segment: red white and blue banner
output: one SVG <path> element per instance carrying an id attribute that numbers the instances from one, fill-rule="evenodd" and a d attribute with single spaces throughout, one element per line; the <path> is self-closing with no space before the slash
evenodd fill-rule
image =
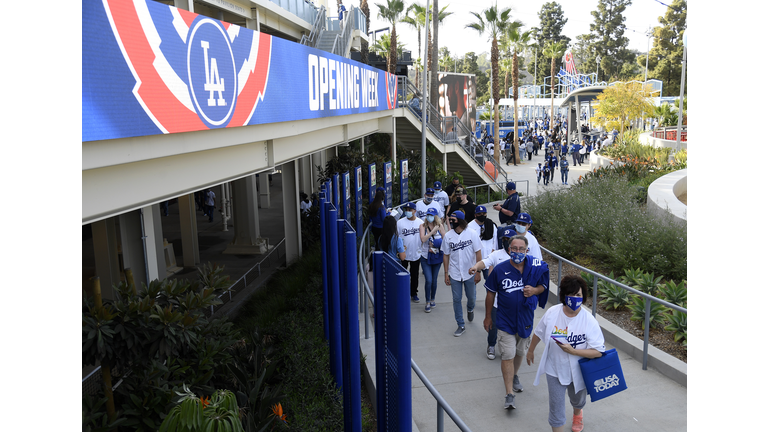
<path id="1" fill-rule="evenodd" d="M 391 109 L 396 106 L 397 78 L 385 72 L 333 54 L 149 0 L 84 0 L 82 4 L 82 141 L 89 141 L 185 132 L 345 115 Z"/>

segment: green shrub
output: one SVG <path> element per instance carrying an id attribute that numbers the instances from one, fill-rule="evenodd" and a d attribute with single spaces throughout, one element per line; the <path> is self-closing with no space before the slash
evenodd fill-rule
<path id="1" fill-rule="evenodd" d="M 632 313 L 631 320 L 640 321 L 642 329 L 645 329 L 645 310 L 647 302 L 651 302 L 650 311 L 649 324 L 651 328 L 664 328 L 666 321 L 667 313 L 668 309 L 659 303 L 645 298 L 639 295 L 633 295 L 633 302 L 627 306 Z"/>
<path id="2" fill-rule="evenodd" d="M 621 272 L 629 268 L 639 268 L 648 273 L 663 274 L 672 279 L 683 280 L 687 274 L 687 227 L 673 222 L 670 216 L 658 217 L 646 214 L 645 209 L 636 202 L 637 191 L 625 178 L 606 176 L 582 182 L 568 190 L 548 192 L 528 199 L 525 203 L 525 210 L 533 217 L 535 234 L 540 241 L 546 243 L 547 248 L 571 261 L 577 256 L 585 256 L 600 262 L 610 271 Z"/>
<path id="3" fill-rule="evenodd" d="M 674 341 L 681 342 L 683 346 L 687 346 L 687 313 L 675 310 L 673 310 L 671 314 L 668 318 L 669 324 L 663 329 L 674 332 Z"/>
<path id="4" fill-rule="evenodd" d="M 684 307 L 687 303 L 687 290 L 686 281 L 684 280 L 677 284 L 673 281 L 668 281 L 664 284 L 659 286 L 659 290 L 663 296 L 665 300 L 678 306 Z"/>
<path id="5" fill-rule="evenodd" d="M 603 280 L 598 280 L 598 290 L 599 296 L 602 300 L 598 303 L 602 305 L 608 310 L 612 309 L 616 310 L 620 310 L 629 305 L 632 301 L 631 293 L 623 288 L 614 284 Z M 615 280 L 613 272 L 611 272 L 608 277 Z"/>

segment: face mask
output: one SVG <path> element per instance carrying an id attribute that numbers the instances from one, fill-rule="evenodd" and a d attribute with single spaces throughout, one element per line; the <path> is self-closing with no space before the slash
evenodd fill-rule
<path id="1" fill-rule="evenodd" d="M 486 220 L 486 216 L 476 216 L 477 221 L 482 223 Z"/>
<path id="2" fill-rule="evenodd" d="M 515 224 L 515 228 L 518 233 L 520 234 L 524 234 L 526 231 L 526 227 L 524 226 L 519 225 Z"/>
<path id="3" fill-rule="evenodd" d="M 434 222 L 434 216 L 430 215 L 427 216 L 427 221 L 430 222 Z"/>
<path id="4" fill-rule="evenodd" d="M 458 226 L 459 228 L 459 223 L 457 222 L 450 222 L 450 224 L 451 228 L 455 230 Z"/>
<path id="5" fill-rule="evenodd" d="M 571 309 L 574 311 L 578 310 L 581 305 L 583 301 L 583 298 L 581 297 L 566 296 L 566 305 Z"/>
<path id="6" fill-rule="evenodd" d="M 424 201 L 425 201 L 426 204 L 428 204 L 432 202 L 433 200 L 433 198 L 431 197 L 425 197 Z"/>
<path id="7" fill-rule="evenodd" d="M 515 264 L 519 264 L 523 262 L 525 258 L 526 254 L 527 253 L 517 252 L 510 252 L 510 256 L 512 260 Z"/>
<path id="8" fill-rule="evenodd" d="M 413 216 L 413 212 L 411 211 L 406 211 L 405 213 L 405 217 L 409 219 Z"/>

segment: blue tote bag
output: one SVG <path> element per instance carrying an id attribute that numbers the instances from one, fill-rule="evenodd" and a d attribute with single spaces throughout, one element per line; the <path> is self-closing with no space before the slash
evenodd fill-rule
<path id="1" fill-rule="evenodd" d="M 616 350 L 611 349 L 604 352 L 601 357 L 591 359 L 585 358 L 579 359 L 579 363 L 584 381 L 592 403 L 627 389 L 627 387 Z"/>

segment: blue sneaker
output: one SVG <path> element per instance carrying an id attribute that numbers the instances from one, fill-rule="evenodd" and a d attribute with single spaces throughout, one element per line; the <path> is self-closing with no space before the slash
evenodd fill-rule
<path id="1" fill-rule="evenodd" d="M 433 301 L 431 301 L 430 304 L 431 308 L 435 308 L 436 307 L 436 303 Z"/>
<path id="2" fill-rule="evenodd" d="M 431 308 L 429 303 L 428 301 L 425 307 L 425 313 L 429 313 L 431 312 Z"/>
<path id="3" fill-rule="evenodd" d="M 412 301 L 415 303 L 419 303 L 420 300 L 418 296 L 412 296 Z"/>

